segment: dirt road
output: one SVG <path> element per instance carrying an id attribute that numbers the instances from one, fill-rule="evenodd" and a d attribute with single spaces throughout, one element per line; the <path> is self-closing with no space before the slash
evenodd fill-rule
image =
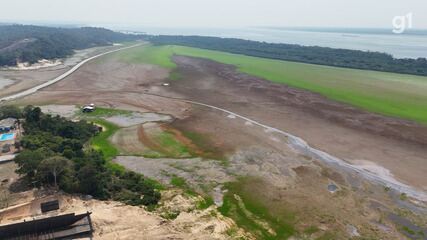
<path id="1" fill-rule="evenodd" d="M 76 71 L 81 67 L 88 62 L 92 60 L 108 54 L 127 49 L 136 47 L 142 45 L 142 43 L 138 44 L 137 44 L 113 50 L 99 54 L 84 60 L 79 63 L 66 72 L 55 78 L 49 81 L 21 92 L 8 96 L 1 98 L 0 97 L 0 102 L 8 101 L 27 96 L 36 92 L 41 89 L 51 85 L 64 79 Z"/>

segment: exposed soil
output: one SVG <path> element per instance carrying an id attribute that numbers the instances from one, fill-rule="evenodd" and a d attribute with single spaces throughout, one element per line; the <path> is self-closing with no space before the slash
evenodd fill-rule
<path id="1" fill-rule="evenodd" d="M 386 240 L 398 235 L 393 225 L 386 221 L 383 229 L 372 223 L 382 221 L 382 211 L 373 211 L 369 204 L 371 198 L 393 207 L 395 203 L 382 186 L 372 185 L 355 174 L 343 173 L 324 166 L 311 158 L 297 153 L 287 145 L 286 137 L 269 131 L 229 114 L 156 95 L 188 99 L 222 107 L 306 139 L 310 145 L 355 164 L 363 165 L 370 170 L 392 175 L 402 181 L 419 188 L 427 189 L 427 163 L 427 128 L 405 121 L 381 116 L 331 101 L 313 93 L 294 89 L 236 72 L 233 67 L 202 59 L 174 56 L 181 79 L 170 82 L 170 86 L 161 86 L 169 73 L 165 70 L 152 65 L 122 63 L 111 57 L 105 57 L 86 65 L 68 78 L 19 101 L 20 104 L 37 104 L 52 103 L 76 105 L 92 102 L 98 105 L 142 112 L 157 112 L 171 115 L 177 119 L 169 126 L 155 129 L 162 131 L 168 130 L 180 134 L 174 134 L 188 145 L 192 143 L 201 149 L 209 145 L 216 156 L 226 156 L 227 164 L 209 157 L 176 159 L 165 158 L 149 159 L 142 157 L 120 157 L 115 160 L 131 169 L 168 183 L 173 174 L 186 179 L 194 188 L 213 194 L 216 203 L 221 197 L 221 187 L 223 183 L 247 176 L 262 180 L 251 185 L 248 191 L 252 191 L 274 210 L 286 207 L 293 209 L 301 220 L 297 228 L 302 230 L 310 224 L 321 226 L 323 232 L 338 229 L 341 233 L 348 232 L 347 237 L 357 231 L 363 236 L 384 236 Z M 145 147 L 157 148 L 144 139 L 146 131 L 136 126 L 124 129 L 112 141 L 122 146 L 122 152 L 145 151 Z M 125 224 L 127 218 L 135 218 L 135 222 L 143 221 L 136 217 L 137 212 L 129 211 L 128 217 L 113 219 L 121 226 Z M 102 214 L 99 218 L 108 223 L 100 226 L 113 225 L 105 219 L 111 212 L 112 206 L 99 209 Z M 128 231 L 129 236 L 138 236 L 139 230 L 130 227 L 119 231 Z M 332 182 L 340 189 L 332 195 L 326 187 Z M 107 236 L 113 238 L 116 228 L 110 228 Z M 189 133 L 200 134 L 190 138 Z"/>
<path id="2" fill-rule="evenodd" d="M 332 101 L 313 93 L 288 87 L 285 85 L 272 83 L 261 79 L 236 72 L 234 67 L 203 59 L 175 56 L 174 59 L 177 64 L 181 78 L 177 84 L 171 84 L 171 89 L 189 99 L 225 108 L 294 134 L 306 140 L 310 145 L 350 162 L 364 160 L 374 162 L 390 170 L 393 175 L 405 182 L 427 190 L 427 166 L 426 162 L 427 150 L 427 128 L 411 122 L 370 113 L 342 104 Z"/>
<path id="3" fill-rule="evenodd" d="M 110 141 L 118 147 L 122 155 L 142 155 L 147 153 L 147 152 L 151 150 L 141 142 L 139 138 L 139 129 L 143 126 L 138 125 L 134 126 L 121 129 L 114 134 L 111 138 Z"/>
<path id="4" fill-rule="evenodd" d="M 111 107 L 133 111 L 146 112 L 153 112 L 169 114 L 181 118 L 185 116 L 190 105 L 185 103 L 154 96 L 143 95 L 143 93 L 149 90 L 155 92 L 162 88 L 161 84 L 168 75 L 168 71 L 156 66 L 148 65 L 130 64 L 117 61 L 114 57 L 108 56 L 104 56 L 94 61 L 90 62 L 80 68 L 78 72 L 73 73 L 71 76 L 32 95 L 16 101 L 21 105 L 29 104 L 48 105 L 46 104 L 79 105 L 83 105 L 89 103 L 93 103 L 98 106 Z"/>
<path id="5" fill-rule="evenodd" d="M 174 100 L 155 96 L 156 94 L 190 99 L 225 108 L 244 115 L 274 127 L 284 130 L 302 138 L 315 147 L 352 163 L 361 160 L 373 162 L 387 169 L 402 182 L 421 188 L 427 189 L 427 164 L 425 164 L 427 153 L 427 128 L 410 122 L 365 112 L 355 108 L 326 99 L 316 94 L 273 83 L 237 72 L 233 67 L 207 60 L 180 56 L 174 56 L 181 79 L 170 82 L 170 86 L 161 86 L 168 75 L 167 71 L 158 67 L 144 64 L 131 64 L 119 62 L 113 57 L 105 56 L 95 62 L 91 62 L 66 79 L 20 101 L 21 104 L 47 103 L 70 104 L 85 104 L 91 101 L 98 105 L 145 112 L 156 112 L 170 114 L 182 120 L 189 115 L 189 104 Z M 226 142 L 222 147 L 229 149 L 236 145 L 245 146 L 245 139 L 229 139 L 214 138 L 218 141 Z M 186 120 L 191 125 L 197 123 L 197 116 Z M 195 129 L 201 131 L 211 125 L 207 124 Z"/>
<path id="6" fill-rule="evenodd" d="M 73 118 L 80 109 L 73 105 L 45 105 L 40 107 L 42 111 L 43 112 L 54 116 L 57 115 L 67 118 Z"/>
<path id="7" fill-rule="evenodd" d="M 0 69 L 0 87 L 1 85 L 0 97 L 4 97 L 30 88 L 39 85 L 52 79 L 64 73 L 81 60 L 115 48 L 117 47 L 97 47 L 88 49 L 75 51 L 75 54 L 64 60 L 63 63 L 57 66 L 43 68 L 31 70 L 24 70 Z"/>
<path id="8" fill-rule="evenodd" d="M 154 113 L 136 113 L 134 112 L 128 115 L 117 115 L 105 118 L 106 120 L 115 124 L 122 127 L 128 127 L 149 122 L 170 122 L 174 119 L 171 116 L 167 115 L 160 114 Z"/>
<path id="9" fill-rule="evenodd" d="M 285 137 L 266 131 L 262 127 L 248 125 L 246 122 L 212 110 L 200 109 L 195 108 L 191 113 L 191 117 L 172 123 L 177 128 L 200 132 L 210 137 L 212 141 L 235 149 L 229 152 L 227 165 L 215 160 L 196 158 L 179 159 L 167 158 L 152 159 L 141 157 L 123 156 L 117 157 L 114 161 L 132 170 L 158 180 L 167 185 L 174 176 L 184 179 L 189 186 L 200 193 L 206 193 L 212 196 L 216 204 L 221 205 L 222 201 L 224 184 L 245 177 L 258 179 L 242 186 L 249 192 L 255 194 L 273 213 L 292 212 L 299 219 L 295 227 L 301 231 L 311 225 L 320 226 L 319 234 L 331 231 L 337 234 L 334 239 L 345 239 L 355 231 L 346 234 L 347 229 L 356 230 L 363 236 L 369 236 L 376 238 L 388 236 L 385 239 L 397 239 L 398 234 L 392 223 L 383 221 L 386 230 L 382 230 L 370 222 L 377 222 L 382 219 L 384 212 L 374 210 L 370 205 L 368 199 L 374 199 L 390 206 L 395 204 L 388 197 L 382 186 L 373 185 L 357 176 L 351 174 L 341 173 L 336 170 L 320 165 L 314 160 L 293 151 L 287 146 Z M 335 193 L 330 193 L 327 186 L 332 183 L 338 187 Z"/>

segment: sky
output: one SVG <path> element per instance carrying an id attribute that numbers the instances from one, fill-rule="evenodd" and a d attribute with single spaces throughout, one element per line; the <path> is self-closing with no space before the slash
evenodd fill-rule
<path id="1" fill-rule="evenodd" d="M 132 26 L 163 27 L 192 27 L 225 28 L 267 26 L 276 27 L 347 27 L 392 28 L 392 19 L 396 16 L 412 13 L 412 19 L 413 27 L 427 29 L 427 0 L 12 0 L 0 0 L 0 22 L 71 24 Z"/>

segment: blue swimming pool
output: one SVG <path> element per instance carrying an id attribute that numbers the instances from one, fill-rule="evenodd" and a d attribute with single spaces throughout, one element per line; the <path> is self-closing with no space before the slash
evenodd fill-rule
<path id="1" fill-rule="evenodd" d="M 4 133 L 6 134 L 1 134 L 0 137 L 0 141 L 4 141 L 13 140 L 15 135 L 15 133 Z"/>

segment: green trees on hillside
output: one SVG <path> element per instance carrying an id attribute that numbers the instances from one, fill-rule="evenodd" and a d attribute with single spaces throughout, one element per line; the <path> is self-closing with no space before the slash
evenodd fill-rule
<path id="1" fill-rule="evenodd" d="M 94 125 L 85 121 L 73 122 L 57 116 L 52 116 L 42 113 L 39 107 L 28 106 L 23 111 L 24 121 L 23 125 L 25 133 L 21 141 L 24 150 L 14 159 L 18 166 L 17 172 L 25 177 L 29 182 L 38 186 L 53 186 L 71 193 L 89 194 L 100 199 L 111 199 L 121 201 L 133 205 L 155 205 L 160 198 L 160 193 L 156 191 L 154 187 L 143 175 L 128 171 L 119 171 L 107 168 L 107 163 L 101 152 L 96 151 L 87 145 L 88 140 L 98 133 L 98 128 Z"/>
<path id="2" fill-rule="evenodd" d="M 6 25 L 0 27 L 0 66 L 11 66 L 16 65 L 17 61 L 34 63 L 41 59 L 50 59 L 63 58 L 73 53 L 73 50 L 81 49 L 98 46 L 110 45 L 115 42 L 132 41 L 142 38 L 140 36 L 124 34 L 101 28 L 94 28 L 90 27 L 80 28 L 58 28 L 22 25 Z"/>

